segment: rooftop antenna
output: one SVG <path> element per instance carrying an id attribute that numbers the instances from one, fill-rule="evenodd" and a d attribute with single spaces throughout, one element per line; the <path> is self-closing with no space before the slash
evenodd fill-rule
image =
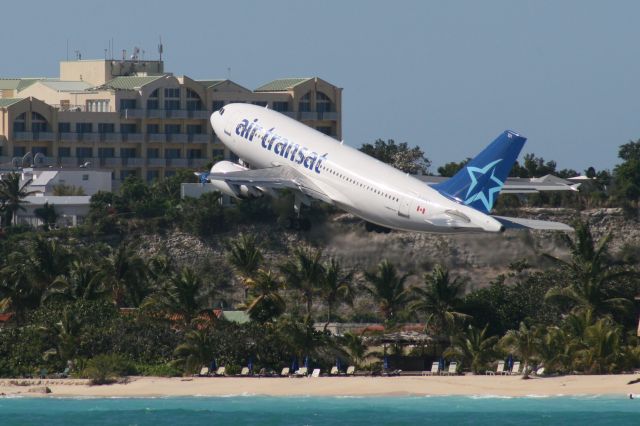
<path id="1" fill-rule="evenodd" d="M 108 48 L 105 48 L 104 51 L 104 55 L 106 61 L 108 57 Z"/>
<path id="2" fill-rule="evenodd" d="M 68 62 L 69 58 L 69 41 L 67 38 L 66 43 L 66 59 Z"/>
<path id="3" fill-rule="evenodd" d="M 80 60 L 81 58 L 81 52 L 78 50 L 76 50 L 74 51 L 76 60 Z"/>
<path id="4" fill-rule="evenodd" d="M 159 57 L 159 61 L 162 61 L 163 48 L 162 39 L 160 35 L 159 40 L 158 49 Z"/>
<path id="5" fill-rule="evenodd" d="M 122 52 L 122 60 L 125 61 L 126 59 L 126 49 L 123 49 Z"/>
<path id="6" fill-rule="evenodd" d="M 227 68 L 228 76 L 228 80 L 231 80 L 231 67 L 229 67 Z"/>

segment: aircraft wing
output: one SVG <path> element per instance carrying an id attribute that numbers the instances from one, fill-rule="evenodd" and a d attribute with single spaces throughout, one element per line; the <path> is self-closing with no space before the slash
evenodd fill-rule
<path id="1" fill-rule="evenodd" d="M 573 228 L 563 223 L 550 221 L 546 221 L 530 219 L 510 217 L 496 216 L 492 215 L 492 217 L 500 222 L 507 229 L 523 229 L 544 230 L 567 231 L 573 231 Z"/>
<path id="2" fill-rule="evenodd" d="M 577 191 L 581 183 L 576 183 L 551 175 L 547 175 L 539 178 L 507 178 L 500 192 L 502 194 L 518 194 L 537 193 L 543 191 Z M 437 176 L 418 176 L 416 177 L 429 185 L 435 185 L 444 182 L 449 178 Z"/>
<path id="3" fill-rule="evenodd" d="M 244 185 L 253 187 L 257 187 L 279 189 L 288 188 L 298 190 L 304 194 L 316 199 L 333 204 L 333 200 L 321 189 L 308 178 L 292 168 L 285 166 L 277 166 L 269 168 L 257 169 L 224 173 L 209 173 L 207 177 L 210 180 L 220 180 L 235 185 Z"/>

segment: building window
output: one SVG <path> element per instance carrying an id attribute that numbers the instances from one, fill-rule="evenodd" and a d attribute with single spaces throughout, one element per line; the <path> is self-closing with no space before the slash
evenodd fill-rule
<path id="1" fill-rule="evenodd" d="M 114 158 L 115 156 L 115 148 L 98 148 L 98 157 L 101 158 Z"/>
<path id="2" fill-rule="evenodd" d="M 187 101 L 186 107 L 187 105 L 187 110 L 191 111 L 200 110 L 202 109 L 202 102 L 200 96 L 194 91 L 190 89 L 187 89 Z"/>
<path id="3" fill-rule="evenodd" d="M 289 110 L 289 102 L 281 101 L 274 101 L 273 104 L 273 110 L 279 112 L 288 112 Z"/>
<path id="4" fill-rule="evenodd" d="M 215 111 L 219 110 L 220 109 L 225 105 L 224 101 L 217 100 L 212 102 L 212 110 Z"/>
<path id="5" fill-rule="evenodd" d="M 120 110 L 132 109 L 136 109 L 137 105 L 137 100 L 135 99 L 120 99 Z"/>
<path id="6" fill-rule="evenodd" d="M 200 149 L 188 149 L 187 152 L 187 158 L 192 159 L 198 159 L 202 158 L 202 150 Z"/>
<path id="7" fill-rule="evenodd" d="M 77 147 L 76 150 L 76 156 L 83 159 L 85 158 L 89 158 L 93 157 L 93 149 L 89 147 Z"/>
<path id="8" fill-rule="evenodd" d="M 47 147 L 39 146 L 34 146 L 32 149 L 33 156 L 39 153 L 44 154 L 42 155 L 46 156 L 48 155 L 48 151 Z"/>
<path id="9" fill-rule="evenodd" d="M 121 158 L 135 158 L 137 155 L 136 148 L 121 148 L 120 153 Z"/>
<path id="10" fill-rule="evenodd" d="M 220 160 L 224 159 L 224 150 L 222 149 L 213 149 L 212 152 L 212 156 L 214 160 Z"/>
<path id="11" fill-rule="evenodd" d="M 76 133 L 90 133 L 94 130 L 93 129 L 92 123 L 76 123 Z"/>
<path id="12" fill-rule="evenodd" d="M 177 173 L 176 172 L 175 170 L 166 170 L 164 173 L 165 178 L 168 178 L 173 176 Z"/>
<path id="13" fill-rule="evenodd" d="M 13 149 L 13 155 L 16 157 L 21 157 L 25 155 L 26 153 L 26 147 L 19 147 L 15 146 Z"/>
<path id="14" fill-rule="evenodd" d="M 181 130 L 181 126 L 178 124 L 165 124 L 164 129 L 165 127 L 165 134 L 179 134 Z"/>
<path id="15" fill-rule="evenodd" d="M 202 134 L 203 132 L 202 125 L 196 125 L 190 124 L 186 126 L 186 132 L 189 134 Z"/>
<path id="16" fill-rule="evenodd" d="M 59 147 L 58 150 L 58 157 L 71 157 L 71 148 L 69 147 Z"/>
<path id="17" fill-rule="evenodd" d="M 82 180 L 84 181 L 88 181 L 89 179 L 89 175 L 87 174 L 83 174 L 82 176 Z"/>
<path id="18" fill-rule="evenodd" d="M 26 130 L 26 113 L 21 114 L 15 118 L 13 125 L 13 131 L 16 132 L 25 132 Z"/>
<path id="19" fill-rule="evenodd" d="M 103 134 L 106 133 L 114 133 L 115 131 L 115 125 L 112 123 L 98 123 L 98 132 Z"/>
<path id="20" fill-rule="evenodd" d="M 32 131 L 37 133 L 38 132 L 47 132 L 48 130 L 48 125 L 46 120 L 43 116 L 36 112 L 32 112 Z"/>
<path id="21" fill-rule="evenodd" d="M 330 126 L 318 126 L 316 129 L 322 133 L 326 135 L 331 136 L 332 134 L 332 127 Z"/>
<path id="22" fill-rule="evenodd" d="M 157 148 L 148 148 L 147 151 L 147 158 L 159 158 L 159 149 Z"/>
<path id="23" fill-rule="evenodd" d="M 147 173 L 147 181 L 150 182 L 154 181 L 159 179 L 159 171 L 157 170 L 148 170 Z"/>
<path id="24" fill-rule="evenodd" d="M 58 125 L 58 132 L 61 133 L 70 133 L 71 131 L 71 126 L 69 122 L 59 122 Z"/>
<path id="25" fill-rule="evenodd" d="M 333 110 L 333 106 L 331 101 L 329 97 L 323 93 L 321 92 L 317 92 L 316 95 L 316 111 L 319 112 L 332 112 Z"/>
<path id="26" fill-rule="evenodd" d="M 311 111 L 311 94 L 310 92 L 300 98 L 299 105 L 299 111 L 302 112 L 307 112 Z"/>
<path id="27" fill-rule="evenodd" d="M 178 149 L 169 148 L 165 149 L 165 158 L 170 159 L 176 159 L 181 158 L 181 150 L 179 149 Z"/>
<path id="28" fill-rule="evenodd" d="M 180 88 L 165 88 L 164 91 L 165 100 L 164 101 L 164 110 L 180 110 Z"/>
<path id="29" fill-rule="evenodd" d="M 129 134 L 138 132 L 137 131 L 136 124 L 121 124 L 120 127 L 120 132 L 124 134 Z"/>
<path id="30" fill-rule="evenodd" d="M 136 177 L 136 171 L 134 170 L 121 170 L 120 173 L 120 180 L 123 181 L 125 180 L 130 176 Z"/>
<path id="31" fill-rule="evenodd" d="M 105 99 L 98 99 L 96 100 L 87 100 L 87 111 L 92 112 L 109 112 L 109 100 Z"/>
<path id="32" fill-rule="evenodd" d="M 153 92 L 152 92 L 147 100 L 147 109 L 154 110 L 160 109 L 159 108 L 159 102 L 158 98 L 159 94 L 158 93 L 158 89 L 157 89 Z"/>
<path id="33" fill-rule="evenodd" d="M 158 124 L 147 124 L 147 133 L 150 134 L 156 134 L 160 133 Z"/>
<path id="34" fill-rule="evenodd" d="M 262 106 L 262 107 L 266 107 L 268 103 L 269 102 L 263 101 L 253 101 L 255 102 L 251 102 L 255 105 Z"/>

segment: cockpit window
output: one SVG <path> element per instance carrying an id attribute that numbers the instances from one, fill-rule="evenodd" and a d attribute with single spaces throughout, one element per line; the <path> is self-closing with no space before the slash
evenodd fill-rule
<path id="1" fill-rule="evenodd" d="M 224 113 L 224 109 L 223 107 L 219 109 L 219 114 L 222 116 Z"/>

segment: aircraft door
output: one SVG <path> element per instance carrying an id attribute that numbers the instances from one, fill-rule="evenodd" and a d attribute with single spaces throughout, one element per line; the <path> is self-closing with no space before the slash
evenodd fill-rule
<path id="1" fill-rule="evenodd" d="M 398 215 L 406 218 L 410 217 L 410 210 L 411 200 L 406 197 L 402 196 L 399 198 L 398 209 Z"/>

